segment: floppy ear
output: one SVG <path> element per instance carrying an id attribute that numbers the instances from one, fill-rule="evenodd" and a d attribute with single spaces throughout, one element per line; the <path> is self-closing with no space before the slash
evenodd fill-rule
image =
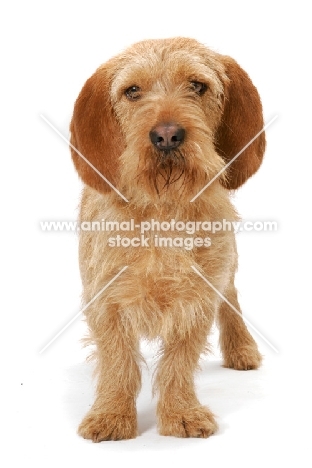
<path id="1" fill-rule="evenodd" d="M 118 171 L 119 157 L 123 148 L 123 140 L 120 129 L 115 117 L 112 106 L 109 92 L 112 75 L 112 67 L 108 62 L 96 71 L 87 81 L 83 87 L 76 101 L 70 126 L 71 136 L 71 143 L 94 167 L 90 167 L 78 153 L 71 147 L 72 158 L 75 166 L 83 182 L 100 192 L 105 193 L 111 190 L 109 185 L 95 170 L 99 171 L 112 185 L 117 185 L 119 176 Z"/>
<path id="2" fill-rule="evenodd" d="M 225 72 L 229 80 L 225 85 L 225 95 L 224 108 L 221 122 L 216 134 L 215 144 L 217 152 L 222 156 L 227 164 L 260 132 L 263 127 L 263 122 L 262 107 L 259 95 L 246 72 L 231 58 L 226 56 L 219 56 L 220 60 L 223 64 L 225 68 Z M 226 179 L 220 182 L 228 189 L 236 189 L 246 182 L 246 180 L 256 172 L 261 164 L 265 148 L 265 135 L 263 131 L 231 164 L 226 171 Z"/>

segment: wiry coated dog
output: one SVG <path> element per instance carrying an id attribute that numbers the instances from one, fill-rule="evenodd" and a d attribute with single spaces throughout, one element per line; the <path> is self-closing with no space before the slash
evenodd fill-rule
<path id="1" fill-rule="evenodd" d="M 207 337 L 215 319 L 220 327 L 220 345 L 226 367 L 244 370 L 257 368 L 261 362 L 261 356 L 241 317 L 228 304 L 239 310 L 234 280 L 237 263 L 236 245 L 233 230 L 226 229 L 208 233 L 203 227 L 205 222 L 236 221 L 237 215 L 230 200 L 230 191 L 241 186 L 260 167 L 265 147 L 265 138 L 263 133 L 223 171 L 224 166 L 263 128 L 262 107 L 258 93 L 248 76 L 232 58 L 213 52 L 193 39 L 176 38 L 161 40 L 148 40 L 136 44 L 101 66 L 85 84 L 75 104 L 71 127 L 71 143 L 79 152 L 72 149 L 72 157 L 76 168 L 85 185 L 82 196 L 80 222 L 114 221 L 115 230 L 80 231 L 80 264 L 85 305 L 92 301 L 86 310 L 86 318 L 95 352 L 98 379 L 95 402 L 79 427 L 79 434 L 94 441 L 134 438 L 137 434 L 136 398 L 140 389 L 140 338 L 161 340 L 161 354 L 155 378 L 155 387 L 158 397 L 157 415 L 160 434 L 182 437 L 208 437 L 216 431 L 217 425 L 210 410 L 200 404 L 196 396 L 193 379 L 200 355 L 207 349 Z M 191 221 L 197 223 L 196 236 L 191 249 L 186 247 L 190 234 L 185 230 L 160 232 L 157 226 L 182 226 Z M 122 230 L 132 219 L 136 227 L 154 219 L 154 228 L 143 236 L 136 229 Z M 169 234 L 180 239 L 174 243 L 159 246 L 159 238 Z M 102 178 L 100 173 L 121 193 L 123 198 Z M 107 288 L 93 300 L 96 295 L 114 278 Z M 213 287 L 209 286 L 198 273 L 208 280 Z M 125 265 L 125 270 L 115 278 Z M 93 165 L 87 164 L 82 155 Z M 196 196 L 208 184 L 206 190 Z"/>

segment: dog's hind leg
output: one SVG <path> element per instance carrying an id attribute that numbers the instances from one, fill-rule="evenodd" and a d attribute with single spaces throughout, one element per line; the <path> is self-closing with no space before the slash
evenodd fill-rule
<path id="1" fill-rule="evenodd" d="M 218 316 L 218 323 L 220 331 L 220 336 L 219 340 L 225 367 L 233 368 L 239 370 L 246 370 L 259 368 L 262 358 L 258 350 L 257 345 L 253 338 L 250 334 L 243 320 L 237 297 L 237 292 L 233 281 L 230 285 L 224 295 L 232 307 L 224 300 L 220 305 Z"/>

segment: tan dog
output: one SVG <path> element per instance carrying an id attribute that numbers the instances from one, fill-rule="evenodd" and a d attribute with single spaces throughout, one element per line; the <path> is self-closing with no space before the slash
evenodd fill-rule
<path id="1" fill-rule="evenodd" d="M 255 369 L 261 364 L 261 356 L 240 315 L 234 312 L 223 297 L 239 310 L 234 280 L 237 260 L 234 232 L 228 229 L 207 233 L 207 222 L 235 221 L 237 216 L 230 200 L 230 190 L 240 187 L 260 166 L 265 147 L 265 138 L 263 133 L 222 173 L 224 167 L 263 127 L 262 107 L 258 93 L 247 75 L 232 58 L 216 54 L 192 39 L 177 38 L 139 42 L 101 66 L 85 84 L 76 102 L 71 125 L 71 143 L 80 153 L 72 149 L 72 157 L 76 168 L 85 185 L 82 196 L 80 222 L 101 222 L 105 229 L 80 232 L 80 260 L 84 303 L 88 304 L 111 280 L 116 278 L 87 308 L 86 317 L 90 333 L 90 340 L 95 346 L 98 381 L 95 402 L 79 427 L 79 434 L 96 442 L 132 438 L 137 436 L 136 398 L 140 389 L 140 338 L 160 339 L 162 352 L 154 384 L 159 398 L 157 410 L 159 434 L 183 437 L 209 437 L 217 427 L 213 414 L 199 403 L 195 393 L 193 379 L 200 355 L 207 349 L 207 336 L 215 318 L 220 326 L 220 343 L 225 366 L 237 369 Z M 182 229 L 184 225 L 198 228 L 190 243 L 190 230 Z M 120 192 L 122 197 L 102 178 L 100 173 Z M 213 288 L 206 284 L 196 271 L 209 281 Z M 210 182 L 206 189 L 195 199 L 190 201 Z M 86 164 L 81 154 L 93 165 Z M 126 269 L 115 278 L 125 265 Z"/>

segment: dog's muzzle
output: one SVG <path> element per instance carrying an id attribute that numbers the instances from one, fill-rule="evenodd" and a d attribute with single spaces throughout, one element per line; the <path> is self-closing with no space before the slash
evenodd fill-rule
<path id="1" fill-rule="evenodd" d="M 149 134 L 151 141 L 156 148 L 161 151 L 168 151 L 172 150 L 176 148 L 183 143 L 185 136 L 185 129 L 179 125 L 173 122 L 165 122 L 159 124 L 152 129 Z"/>

